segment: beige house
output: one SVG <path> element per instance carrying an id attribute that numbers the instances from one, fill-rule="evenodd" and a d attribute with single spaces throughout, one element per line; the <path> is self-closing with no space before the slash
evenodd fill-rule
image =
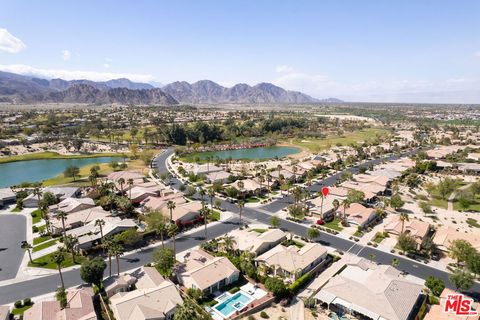
<path id="1" fill-rule="evenodd" d="M 77 289 L 68 290 L 67 295 L 67 306 L 65 309 L 61 309 L 59 301 L 44 301 L 36 303 L 24 313 L 23 319 L 26 320 L 96 320 L 97 318 L 92 300 L 93 296 L 93 290 L 90 288 L 83 288 Z"/>
<path id="2" fill-rule="evenodd" d="M 9 320 L 10 316 L 10 308 L 7 306 L 0 306 L 0 320 Z"/>
<path id="3" fill-rule="evenodd" d="M 169 201 L 173 201 L 176 205 L 177 206 L 186 202 L 185 198 L 184 198 L 182 193 L 173 193 L 168 195 L 160 197 L 152 196 L 147 197 L 147 198 L 142 201 L 142 205 L 145 209 L 146 211 L 151 210 L 163 210 L 167 209 L 167 202 Z"/>
<path id="4" fill-rule="evenodd" d="M 433 241 L 440 250 L 447 252 L 450 245 L 452 241 L 460 239 L 465 240 L 471 244 L 475 249 L 480 250 L 480 233 L 465 233 L 456 231 L 453 227 L 439 227 L 436 231 L 433 237 Z"/>
<path id="5" fill-rule="evenodd" d="M 192 251 L 185 256 L 185 262 L 176 267 L 175 273 L 180 284 L 187 288 L 199 289 L 205 293 L 213 293 L 228 285 L 238 281 L 240 273 L 238 269 L 232 264 L 228 258 L 224 257 L 215 257 L 200 249 Z"/>
<path id="6" fill-rule="evenodd" d="M 339 212 L 343 214 L 345 212 L 347 218 L 347 222 L 354 225 L 364 228 L 375 220 L 377 217 L 375 209 L 366 207 L 361 204 L 357 203 L 353 203 L 344 210 L 342 205 L 339 209 Z"/>
<path id="7" fill-rule="evenodd" d="M 226 235 L 233 238 L 234 242 L 234 249 L 241 251 L 247 251 L 258 255 L 263 253 L 277 245 L 286 239 L 286 233 L 279 229 L 271 229 L 262 233 L 256 232 L 255 230 L 241 229 L 235 229 Z"/>
<path id="8" fill-rule="evenodd" d="M 54 217 L 59 210 L 68 214 L 86 209 L 95 207 L 95 204 L 92 198 L 67 198 L 57 204 L 49 206 L 49 211 Z"/>
<path id="9" fill-rule="evenodd" d="M 324 261 L 327 256 L 327 249 L 318 243 L 306 243 L 301 249 L 294 245 L 287 247 L 279 245 L 259 256 L 255 260 L 260 272 L 266 275 L 275 277 L 278 276 L 289 282 L 292 282 L 305 273 L 311 270 Z"/>
<path id="10" fill-rule="evenodd" d="M 187 224 L 193 221 L 198 217 L 199 217 L 200 213 L 199 213 L 202 208 L 202 203 L 199 201 L 193 201 L 178 205 L 172 212 L 172 219 L 177 223 Z M 170 214 L 169 210 L 162 210 L 163 214 L 168 217 L 170 217 Z"/>
<path id="11" fill-rule="evenodd" d="M 104 289 L 108 297 L 110 297 L 116 294 L 122 292 L 126 292 L 130 290 L 137 280 L 137 279 L 128 274 L 124 274 L 126 275 L 121 275 L 119 276 L 115 275 L 108 278 L 103 281 Z"/>
<path id="12" fill-rule="evenodd" d="M 422 301 L 421 294 L 423 286 L 412 281 L 404 276 L 396 269 L 387 265 L 378 265 L 362 258 L 360 261 L 353 263 L 348 263 L 342 271 L 331 278 L 320 290 L 315 296 L 316 300 L 322 304 L 332 309 L 339 309 L 360 318 L 364 317 L 376 320 L 381 320 L 385 319 L 394 320 L 403 320 L 414 319 L 416 315 L 414 311 L 417 310 Z"/>
<path id="13" fill-rule="evenodd" d="M 64 220 L 66 230 L 74 229 L 82 226 L 98 219 L 104 219 L 110 216 L 110 212 L 103 210 L 103 208 L 99 206 L 73 212 L 68 214 Z M 63 230 L 63 226 L 62 221 L 58 219 L 51 220 L 51 227 L 52 233 L 56 234 L 60 234 Z"/>
<path id="14" fill-rule="evenodd" d="M 398 236 L 402 233 L 402 223 L 403 225 L 403 231 L 408 233 L 415 238 L 418 245 L 421 245 L 423 241 L 426 237 L 430 229 L 430 225 L 428 223 L 421 221 L 417 219 L 411 219 L 402 222 L 399 215 L 395 215 L 395 216 L 390 222 L 385 225 L 384 230 L 389 233 Z"/>
<path id="15" fill-rule="evenodd" d="M 114 183 L 115 187 L 120 191 L 121 191 L 123 187 L 123 191 L 125 191 L 129 190 L 130 186 L 129 186 L 128 182 L 131 178 L 133 181 L 133 185 L 136 185 L 141 184 L 144 182 L 144 178 L 145 176 L 141 173 L 137 171 L 117 171 L 109 174 L 108 173 L 107 180 L 108 180 Z M 122 177 L 124 181 L 124 184 L 122 185 L 118 182 Z"/>
<path id="16" fill-rule="evenodd" d="M 153 320 L 168 319 L 172 319 L 176 309 L 183 301 L 177 289 L 173 283 L 167 280 L 165 280 L 156 287 L 138 289 L 128 292 L 119 292 L 110 298 L 111 309 L 116 320 L 144 320 L 149 319 Z"/>

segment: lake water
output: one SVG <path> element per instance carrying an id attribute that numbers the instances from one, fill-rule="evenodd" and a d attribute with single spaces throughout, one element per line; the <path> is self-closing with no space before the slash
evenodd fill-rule
<path id="1" fill-rule="evenodd" d="M 23 161 L 0 164 L 0 187 L 6 187 L 24 182 L 39 182 L 46 179 L 52 178 L 62 173 L 67 167 L 72 166 L 82 167 L 83 166 L 96 163 L 108 163 L 115 159 L 117 160 L 122 158 L 114 157 L 97 157 L 95 158 L 65 159 L 53 159 L 37 160 Z"/>
<path id="2" fill-rule="evenodd" d="M 274 146 L 269 147 L 263 147 L 246 149 L 230 150 L 223 151 L 205 152 L 200 152 L 189 155 L 188 158 L 193 159 L 198 156 L 201 160 L 205 160 L 209 155 L 213 159 L 218 158 L 223 159 L 227 159 L 229 158 L 236 159 L 259 160 L 277 158 L 281 158 L 293 154 L 298 153 L 302 150 L 294 147 Z"/>

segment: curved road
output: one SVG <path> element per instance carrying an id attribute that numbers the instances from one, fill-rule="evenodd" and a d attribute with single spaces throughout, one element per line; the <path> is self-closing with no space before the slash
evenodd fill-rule
<path id="1" fill-rule="evenodd" d="M 397 258 L 400 262 L 399 269 L 424 279 L 431 275 L 443 279 L 448 286 L 452 287 L 448 279 L 448 273 L 442 271 L 412 260 L 381 251 L 371 247 L 361 246 L 354 242 L 322 232 L 317 242 L 344 251 L 348 251 L 366 258 L 373 253 L 377 262 L 384 264 L 390 264 L 393 258 Z M 33 297 L 55 291 L 59 285 L 59 279 L 58 274 L 52 275 L 0 287 L 0 305 L 29 297 Z M 264 223 L 269 224 L 271 214 L 289 205 L 293 199 L 285 197 L 258 208 L 244 208 L 244 218 Z M 148 249 L 121 257 L 120 267 L 121 272 L 142 266 L 151 261 L 153 249 Z M 202 229 L 192 234 L 178 237 L 176 246 L 178 252 L 197 246 L 203 241 L 204 230 Z M 220 236 L 238 227 L 238 220 L 236 217 L 208 227 L 208 239 Z M 305 235 L 309 227 L 281 219 L 281 228 L 300 236 Z M 77 269 L 63 272 L 66 287 L 72 287 L 82 283 Z M 168 149 L 154 160 L 159 172 L 167 172 L 166 159 L 173 153 L 173 149 Z M 321 189 L 322 185 L 332 185 L 340 178 L 341 172 L 324 180 L 320 183 L 310 186 L 309 190 L 315 192 Z M 361 165 L 378 164 L 384 160 L 394 160 L 399 156 L 389 156 L 381 159 L 371 160 Z M 230 211 L 238 214 L 238 209 L 236 205 L 223 201 L 221 205 Z M 172 187 L 178 189 L 182 183 L 177 178 L 172 178 Z M 480 292 L 480 285 L 476 283 L 469 294 Z M 347 169 L 354 173 L 358 171 L 359 166 Z M 403 154 L 407 156 L 416 153 L 416 150 Z M 116 265 L 113 263 L 114 271 Z"/>

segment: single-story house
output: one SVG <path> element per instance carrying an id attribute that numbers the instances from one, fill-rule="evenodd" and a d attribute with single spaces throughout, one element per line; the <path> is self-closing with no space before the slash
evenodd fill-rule
<path id="1" fill-rule="evenodd" d="M 270 229 L 264 232 L 260 233 L 254 230 L 244 229 L 235 229 L 226 235 L 233 238 L 234 242 L 234 249 L 241 251 L 247 251 L 259 255 L 269 250 L 280 243 L 286 239 L 286 233 L 279 229 Z"/>
<path id="2" fill-rule="evenodd" d="M 215 257 L 200 249 L 196 249 L 185 255 L 185 262 L 175 268 L 175 273 L 180 284 L 187 288 L 199 289 L 206 294 L 209 294 L 219 290 L 224 287 L 235 282 L 239 279 L 240 271 L 225 257 Z"/>
<path id="3" fill-rule="evenodd" d="M 58 319 L 67 320 L 96 320 L 97 318 L 92 300 L 93 298 L 93 292 L 92 288 L 83 288 L 79 289 L 69 289 L 67 292 L 67 308 L 61 309 L 59 301 L 53 300 L 48 300 L 35 303 L 32 307 L 24 312 L 23 319 L 26 320 L 60 320 Z"/>
<path id="4" fill-rule="evenodd" d="M 103 210 L 102 206 L 99 206 L 77 211 L 70 213 L 65 217 L 64 221 L 66 230 L 77 228 L 89 223 L 98 219 L 104 219 L 110 216 L 110 212 Z M 60 234 L 63 230 L 63 225 L 61 219 L 52 219 L 51 223 L 51 227 L 52 233 L 56 234 Z"/>
<path id="5" fill-rule="evenodd" d="M 464 173 L 467 174 L 479 174 L 480 172 L 480 163 L 458 163 L 458 169 Z"/>
<path id="6" fill-rule="evenodd" d="M 130 291 L 133 287 L 137 280 L 136 278 L 128 274 L 118 276 L 114 275 L 108 278 L 103 281 L 104 289 L 108 297 L 111 297 L 116 294 L 120 292 L 125 292 Z"/>
<path id="7" fill-rule="evenodd" d="M 229 177 L 231 174 L 225 171 L 215 171 L 207 174 L 206 175 L 206 180 L 211 183 L 222 181 L 220 182 L 226 182 Z"/>
<path id="8" fill-rule="evenodd" d="M 9 320 L 10 318 L 10 308 L 7 306 L 0 306 L 0 320 Z"/>
<path id="9" fill-rule="evenodd" d="M 91 221 L 91 222 L 81 227 L 68 231 L 67 234 L 71 234 L 78 237 L 77 249 L 87 250 L 99 243 L 101 239 L 100 226 L 95 226 L 95 221 Z M 105 223 L 102 227 L 103 236 L 105 237 L 114 235 L 133 228 L 137 228 L 137 224 L 135 223 L 133 219 L 122 219 L 118 217 L 107 217 L 103 219 Z"/>
<path id="10" fill-rule="evenodd" d="M 377 217 L 375 209 L 366 207 L 361 204 L 357 203 L 353 203 L 345 209 L 345 213 L 347 217 L 347 222 L 351 224 L 359 226 L 364 228 L 375 220 Z M 342 205 L 339 209 L 339 212 L 343 215 L 344 210 Z"/>
<path id="11" fill-rule="evenodd" d="M 400 215 L 395 215 L 392 220 L 385 225 L 384 230 L 389 233 L 393 235 L 399 236 L 402 232 L 402 224 L 403 222 L 403 232 L 407 232 L 414 237 L 418 245 L 421 245 L 429 233 L 430 227 L 429 223 L 421 221 L 417 219 L 412 219 L 406 220 L 402 222 L 400 218 Z"/>
<path id="12" fill-rule="evenodd" d="M 266 189 L 266 184 L 262 185 L 260 185 L 260 183 L 253 179 L 243 179 L 245 180 L 238 180 L 233 183 L 229 184 L 229 185 L 242 192 L 250 195 L 259 194 L 263 193 Z M 240 181 L 243 183 L 243 188 L 240 188 L 238 184 L 239 184 Z"/>
<path id="13" fill-rule="evenodd" d="M 127 196 L 129 197 L 132 204 L 136 204 L 140 203 L 148 197 L 159 197 L 161 193 L 161 189 L 157 186 L 150 187 L 134 186 L 127 191 Z"/>
<path id="14" fill-rule="evenodd" d="M 448 249 L 452 241 L 460 239 L 465 240 L 471 244 L 475 248 L 480 251 L 480 233 L 468 233 L 460 232 L 455 229 L 451 227 L 438 227 L 433 237 L 433 241 L 436 245 L 439 250 L 446 252 L 448 252 Z"/>
<path id="15" fill-rule="evenodd" d="M 131 178 L 133 181 L 133 185 L 137 185 L 143 183 L 144 181 L 144 175 L 141 173 L 137 171 L 118 171 L 110 173 L 107 177 L 107 180 L 113 182 L 118 191 L 120 191 L 123 189 L 124 192 L 128 190 L 131 186 L 127 183 Z M 122 177 L 124 181 L 124 185 L 120 185 L 118 182 Z"/>
<path id="16" fill-rule="evenodd" d="M 308 205 L 312 214 L 320 216 L 321 218 L 325 218 L 330 216 L 334 214 L 334 209 L 335 209 L 333 204 L 336 199 L 340 204 L 344 200 L 340 197 L 333 195 L 329 193 L 326 197 L 322 197 L 322 196 L 311 199 L 307 201 L 307 205 Z"/>
<path id="17" fill-rule="evenodd" d="M 210 163 L 206 163 L 204 164 L 198 165 L 194 167 L 193 172 L 194 174 L 199 175 L 208 175 L 209 173 L 218 172 L 224 171 L 225 170 L 221 167 L 214 165 Z"/>
<path id="18" fill-rule="evenodd" d="M 12 204 L 16 202 L 16 194 L 9 188 L 0 188 L 0 207 L 8 204 Z"/>
<path id="19" fill-rule="evenodd" d="M 172 193 L 172 194 L 165 196 L 160 197 L 156 197 L 150 196 L 143 200 L 141 204 L 146 210 L 146 211 L 151 210 L 166 210 L 167 208 L 167 202 L 169 201 L 173 201 L 176 205 L 177 206 L 186 203 L 186 201 L 182 193 Z"/>
<path id="20" fill-rule="evenodd" d="M 147 288 L 138 288 L 135 290 L 127 292 L 120 292 L 114 295 L 110 299 L 110 303 L 111 309 L 116 320 L 144 320 L 149 319 L 154 320 L 159 319 L 172 319 L 178 305 L 182 305 L 183 301 L 175 285 L 170 280 L 163 280 L 159 285 Z"/>
<path id="21" fill-rule="evenodd" d="M 179 205 L 175 207 L 172 211 L 172 218 L 175 223 L 187 224 L 191 223 L 200 216 L 200 211 L 203 207 L 201 201 L 190 201 L 192 202 L 187 202 Z M 162 210 L 162 212 L 166 217 L 170 218 L 170 210 L 166 209 Z"/>
<path id="22" fill-rule="evenodd" d="M 315 299 L 324 306 L 334 310 L 340 310 L 358 317 L 379 320 L 383 319 L 396 320 L 406 320 L 415 319 L 419 308 L 423 300 L 421 295 L 423 286 L 409 279 L 398 270 L 388 265 L 379 265 L 362 258 L 359 262 L 347 263 L 346 267 L 339 273 L 332 277 L 318 292 L 315 296 Z"/>
<path id="23" fill-rule="evenodd" d="M 293 282 L 302 275 L 311 270 L 324 261 L 327 256 L 327 249 L 318 243 L 307 243 L 301 249 L 294 245 L 287 247 L 280 244 L 259 256 L 255 260 L 260 272 L 266 275 L 275 277 L 278 276 L 289 282 Z"/>
<path id="24" fill-rule="evenodd" d="M 78 211 L 84 210 L 95 206 L 94 200 L 90 198 L 67 198 L 57 204 L 49 206 L 49 211 L 54 217 L 59 210 L 68 214 Z"/>

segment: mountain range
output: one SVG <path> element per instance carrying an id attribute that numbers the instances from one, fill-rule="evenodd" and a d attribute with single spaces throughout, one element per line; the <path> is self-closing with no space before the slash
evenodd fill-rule
<path id="1" fill-rule="evenodd" d="M 298 104 L 305 103 L 316 103 L 320 102 L 335 103 L 343 101 L 333 98 L 318 100 L 300 92 L 288 91 L 269 83 L 262 83 L 252 86 L 245 84 L 237 84 L 229 89 L 209 80 L 202 80 L 191 84 L 185 81 L 172 83 L 158 89 L 150 84 L 133 82 L 128 79 L 116 79 L 103 82 L 97 82 L 89 80 L 73 80 L 53 79 L 49 80 L 0 71 L 0 102 L 15 103 L 71 103 L 110 104 L 115 103 L 129 105 L 175 105 L 181 103 L 187 104 L 208 103 L 214 104 L 219 103 L 294 103 Z"/>

